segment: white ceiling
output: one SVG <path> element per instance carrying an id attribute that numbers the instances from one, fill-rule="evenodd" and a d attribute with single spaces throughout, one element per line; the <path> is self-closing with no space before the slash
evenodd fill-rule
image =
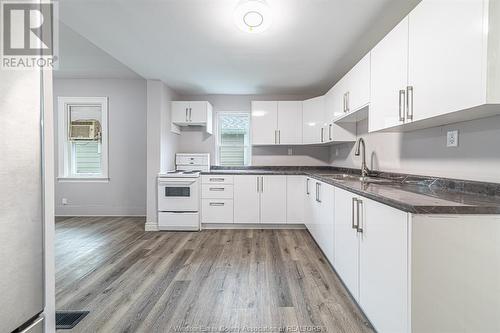
<path id="1" fill-rule="evenodd" d="M 269 30 L 261 34 L 250 34 L 240 31 L 233 23 L 232 15 L 238 0 L 65 0 L 59 2 L 60 19 L 73 30 L 143 77 L 150 79 L 160 79 L 182 95 L 201 94 L 320 94 L 326 91 L 403 17 L 421 0 L 266 0 L 274 13 L 273 24 Z M 61 76 L 67 76 L 64 61 L 65 53 L 61 52 Z M 79 60 L 74 57 L 73 61 L 68 60 L 67 65 L 79 66 L 71 63 Z M 80 75 L 84 66 L 92 67 L 92 62 L 79 68 Z M 88 68 L 89 72 L 96 71 L 92 68 Z"/>
<path id="2" fill-rule="evenodd" d="M 61 22 L 59 25 L 59 56 L 58 67 L 54 72 L 55 78 L 118 78 L 131 79 L 140 78 L 139 75 L 107 53 L 102 50 Z"/>

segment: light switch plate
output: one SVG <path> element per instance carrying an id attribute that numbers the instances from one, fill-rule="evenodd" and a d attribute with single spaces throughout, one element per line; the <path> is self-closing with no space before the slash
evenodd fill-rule
<path id="1" fill-rule="evenodd" d="M 458 141 L 459 137 L 458 134 L 458 130 L 454 130 L 452 131 L 448 131 L 447 134 L 447 147 L 458 147 Z"/>

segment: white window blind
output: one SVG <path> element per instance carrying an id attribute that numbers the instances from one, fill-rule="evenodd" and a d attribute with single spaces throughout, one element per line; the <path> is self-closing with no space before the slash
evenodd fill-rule
<path id="1" fill-rule="evenodd" d="M 249 129 L 250 117 L 249 113 L 227 112 L 219 112 L 217 116 L 217 131 L 218 135 L 217 140 L 217 159 L 218 165 L 225 166 L 242 166 L 250 164 L 250 146 Z"/>

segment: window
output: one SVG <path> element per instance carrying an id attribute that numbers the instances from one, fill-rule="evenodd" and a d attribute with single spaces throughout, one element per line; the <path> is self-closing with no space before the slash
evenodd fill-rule
<path id="1" fill-rule="evenodd" d="M 58 97 L 58 134 L 58 179 L 81 180 L 108 180 L 108 135 L 107 131 L 108 103 L 107 98 L 103 97 Z"/>
<path id="2" fill-rule="evenodd" d="M 250 113 L 228 112 L 217 112 L 217 127 L 216 157 L 217 165 L 224 166 L 241 166 L 250 165 L 250 142 L 249 133 Z"/>

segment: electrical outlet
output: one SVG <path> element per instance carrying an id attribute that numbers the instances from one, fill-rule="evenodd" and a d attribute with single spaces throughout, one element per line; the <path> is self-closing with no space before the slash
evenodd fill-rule
<path id="1" fill-rule="evenodd" d="M 67 205 L 68 203 L 68 202 L 67 198 L 62 198 L 62 203 L 63 205 Z"/>
<path id="2" fill-rule="evenodd" d="M 452 131 L 448 131 L 447 134 L 447 147 L 458 147 L 458 138 L 459 140 L 458 130 L 454 130 Z"/>
<path id="3" fill-rule="evenodd" d="M 288 155 L 293 155 L 293 148 L 288 148 Z"/>

